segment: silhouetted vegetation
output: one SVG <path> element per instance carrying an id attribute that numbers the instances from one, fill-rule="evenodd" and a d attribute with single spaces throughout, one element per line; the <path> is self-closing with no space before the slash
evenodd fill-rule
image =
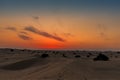
<path id="1" fill-rule="evenodd" d="M 15 49 L 10 49 L 11 52 L 15 51 L 13 50 Z"/>
<path id="2" fill-rule="evenodd" d="M 120 54 L 120 52 L 116 52 L 119 54 Z"/>
<path id="3" fill-rule="evenodd" d="M 77 55 L 75 54 L 77 53 L 73 52 L 74 55 Z"/>
<path id="4" fill-rule="evenodd" d="M 87 55 L 87 58 L 91 57 L 89 56 L 91 55 Z"/>
<path id="5" fill-rule="evenodd" d="M 91 56 L 93 54 L 91 53 L 87 53 Z"/>
<path id="6" fill-rule="evenodd" d="M 57 51 L 53 53 L 53 54 L 57 55 L 59 52 Z"/>
<path id="7" fill-rule="evenodd" d="M 76 55 L 75 58 L 80 58 L 81 56 L 80 55 Z"/>
<path id="8" fill-rule="evenodd" d="M 61 56 L 66 57 L 68 57 L 64 54 Z"/>
<path id="9" fill-rule="evenodd" d="M 107 56 L 103 54 L 99 54 L 96 58 L 92 59 L 95 61 L 108 61 L 109 60 L 109 56 L 108 58 Z"/>
<path id="10" fill-rule="evenodd" d="M 49 55 L 44 53 L 44 54 L 41 55 L 41 58 L 45 58 L 49 57 Z"/>
<path id="11" fill-rule="evenodd" d="M 115 58 L 118 58 L 118 56 L 115 56 Z"/>
<path id="12" fill-rule="evenodd" d="M 20 50 L 24 52 L 26 50 L 24 49 L 22 50 Z"/>

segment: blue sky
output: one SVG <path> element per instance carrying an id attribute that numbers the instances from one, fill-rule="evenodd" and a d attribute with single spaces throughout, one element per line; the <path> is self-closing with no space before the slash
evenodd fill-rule
<path id="1" fill-rule="evenodd" d="M 4 12 L 13 11 L 26 11 L 26 10 L 30 11 L 34 10 L 32 11 L 44 10 L 42 11 L 46 10 L 49 11 L 58 9 L 65 10 L 70 11 L 68 10 L 76 12 L 81 11 L 81 12 L 84 11 L 88 11 L 95 12 L 97 9 L 97 11 L 101 11 L 113 13 L 120 12 L 120 0 L 0 0 L 0 10 Z"/>

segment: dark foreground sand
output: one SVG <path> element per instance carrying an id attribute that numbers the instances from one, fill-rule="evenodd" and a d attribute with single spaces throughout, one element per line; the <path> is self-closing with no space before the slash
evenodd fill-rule
<path id="1" fill-rule="evenodd" d="M 43 51 L 35 50 L 37 51 L 31 50 L 26 50 L 8 49 L 0 49 L 0 80 L 120 80 L 120 53 L 118 52 L 114 52 L 110 51 L 106 52 L 92 51 Z M 94 61 L 94 60 L 100 53 L 103 54 L 109 58 L 109 59 L 104 61 L 103 57 L 101 60 Z M 47 55 L 42 55 L 44 54 L 49 54 Z"/>

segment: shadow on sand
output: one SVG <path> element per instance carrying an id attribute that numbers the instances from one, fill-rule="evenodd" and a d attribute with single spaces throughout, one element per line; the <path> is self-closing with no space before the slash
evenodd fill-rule
<path id="1" fill-rule="evenodd" d="M 13 71 L 26 69 L 31 67 L 36 64 L 41 65 L 47 64 L 48 62 L 49 61 L 46 62 L 44 58 L 44 60 L 39 58 L 34 58 L 26 60 L 25 60 L 14 63 L 10 64 L 0 67 L 1 69 L 5 70 L 9 70 Z"/>

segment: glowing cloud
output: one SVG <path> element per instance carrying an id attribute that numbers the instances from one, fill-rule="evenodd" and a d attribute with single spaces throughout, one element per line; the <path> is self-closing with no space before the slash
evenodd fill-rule
<path id="1" fill-rule="evenodd" d="M 24 40 L 32 40 L 32 38 L 28 36 L 21 34 L 17 36 L 20 36 L 18 37 Z"/>
<path id="2" fill-rule="evenodd" d="M 42 36 L 49 38 L 54 39 L 58 41 L 64 42 L 66 41 L 62 38 L 58 36 L 53 35 L 47 32 L 38 30 L 38 29 L 32 26 L 27 26 L 29 27 L 25 27 L 25 30 L 29 31 Z"/>
<path id="3" fill-rule="evenodd" d="M 14 27 L 8 27 L 4 29 L 14 31 L 18 30 Z"/>

